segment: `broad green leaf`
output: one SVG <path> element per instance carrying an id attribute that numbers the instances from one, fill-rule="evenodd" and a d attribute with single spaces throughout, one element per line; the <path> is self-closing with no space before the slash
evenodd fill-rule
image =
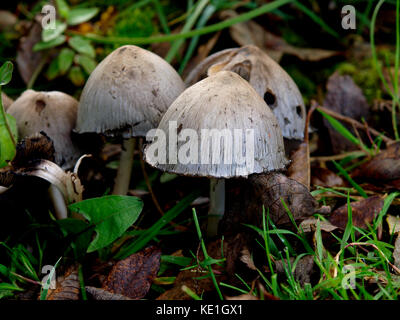
<path id="1" fill-rule="evenodd" d="M 88 55 L 89 56 L 93 58 L 95 57 L 95 51 L 93 47 L 89 41 L 82 38 L 78 36 L 74 36 L 69 39 L 69 44 L 73 49 L 82 54 Z"/>
<path id="2" fill-rule="evenodd" d="M 48 42 L 55 39 L 61 35 L 66 29 L 67 25 L 66 24 L 62 22 L 57 20 L 55 24 L 55 28 L 53 29 L 43 29 L 42 32 L 42 39 L 44 42 Z"/>
<path id="3" fill-rule="evenodd" d="M 97 63 L 95 60 L 85 55 L 83 55 L 79 54 L 75 56 L 75 62 L 82 66 L 86 73 L 91 74 L 96 67 Z"/>
<path id="4" fill-rule="evenodd" d="M 11 139 L 4 120 L 0 114 L 0 168 L 7 166 L 7 161 L 12 161 L 16 153 L 16 149 Z M 11 115 L 7 114 L 6 117 L 12 133 L 14 137 L 15 141 L 17 141 L 17 135 L 18 137 L 16 121 Z"/>
<path id="5" fill-rule="evenodd" d="M 65 237 L 70 237 L 72 242 L 71 246 L 72 246 L 74 250 L 75 256 L 77 258 L 83 257 L 86 253 L 94 230 L 94 228 L 90 226 L 87 222 L 80 220 L 72 218 L 66 218 L 68 219 L 57 220 L 57 223 L 60 227 Z"/>
<path id="6" fill-rule="evenodd" d="M 60 16 L 64 18 L 68 18 L 69 12 L 70 10 L 68 5 L 65 0 L 56 0 L 57 7 L 57 11 L 60 15 Z"/>
<path id="7" fill-rule="evenodd" d="M 59 35 L 58 37 L 50 41 L 46 42 L 42 41 L 35 44 L 33 48 L 33 51 L 38 51 L 47 49 L 55 47 L 62 44 L 66 41 L 66 36 L 64 35 Z"/>
<path id="8" fill-rule="evenodd" d="M 88 252 L 92 252 L 98 250 L 107 246 L 117 239 L 138 219 L 143 207 L 143 202 L 137 197 L 112 195 L 96 198 L 88 199 L 68 206 L 70 210 L 81 214 L 91 222 L 95 226 L 96 236 L 89 246 Z"/>
<path id="9" fill-rule="evenodd" d="M 68 71 L 69 68 L 71 67 L 73 60 L 75 54 L 74 51 L 68 48 L 63 48 L 57 58 L 59 71 L 63 74 Z"/>
<path id="10" fill-rule="evenodd" d="M 70 70 L 68 76 L 68 77 L 75 86 L 79 86 L 78 87 L 83 85 L 85 81 L 85 78 L 83 73 L 80 67 L 78 66 L 73 66 Z"/>
<path id="11" fill-rule="evenodd" d="M 10 61 L 6 61 L 0 68 L 0 86 L 2 86 L 7 84 L 11 81 L 13 69 L 13 65 Z"/>
<path id="12" fill-rule="evenodd" d="M 77 25 L 87 21 L 93 18 L 99 12 L 99 8 L 76 8 L 78 9 L 73 9 L 69 12 L 67 20 L 68 25 Z"/>
<path id="13" fill-rule="evenodd" d="M 57 57 L 56 59 L 53 59 L 50 64 L 46 71 L 46 77 L 50 80 L 52 80 L 61 74 L 60 73 L 59 65 Z"/>

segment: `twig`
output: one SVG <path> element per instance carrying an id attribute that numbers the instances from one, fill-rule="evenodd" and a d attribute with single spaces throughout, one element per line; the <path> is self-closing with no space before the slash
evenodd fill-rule
<path id="1" fill-rule="evenodd" d="M 315 161 L 319 161 L 324 162 L 335 160 L 340 160 L 345 158 L 349 156 L 370 155 L 363 151 L 350 151 L 352 152 L 348 152 L 336 155 L 327 156 L 323 156 L 311 157 L 310 160 L 311 162 Z"/>
<path id="2" fill-rule="evenodd" d="M 341 114 L 324 107 L 320 106 L 318 106 L 319 109 L 323 111 L 327 114 L 337 119 L 341 120 L 350 124 L 359 129 L 361 129 L 365 130 L 365 126 L 361 123 L 356 120 L 353 119 L 345 116 Z M 375 136 L 380 136 L 385 143 L 387 144 L 391 144 L 395 142 L 396 141 L 392 139 L 388 137 L 387 137 L 378 131 L 370 127 L 369 126 L 369 131 Z"/>

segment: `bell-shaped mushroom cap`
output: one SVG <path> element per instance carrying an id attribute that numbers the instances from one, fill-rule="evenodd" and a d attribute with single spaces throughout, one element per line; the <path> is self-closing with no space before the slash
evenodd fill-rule
<path id="1" fill-rule="evenodd" d="M 71 136 L 72 131 L 75 125 L 77 112 L 78 101 L 72 97 L 64 93 L 56 91 L 48 92 L 37 92 L 33 90 L 27 90 L 8 108 L 7 112 L 15 118 L 17 125 L 20 138 L 28 137 L 41 131 L 45 132 L 51 139 L 54 143 L 55 155 L 55 162 L 64 169 L 72 168 L 80 155 L 79 149 L 72 143 Z"/>
<path id="2" fill-rule="evenodd" d="M 13 103 L 13 100 L 6 95 L 6 94 L 2 92 L 1 94 L 2 102 L 3 105 L 5 110 L 7 111 L 8 107 Z"/>
<path id="3" fill-rule="evenodd" d="M 277 118 L 285 138 L 302 140 L 304 136 L 304 132 L 306 113 L 302 96 L 297 86 L 292 79 L 283 68 L 258 47 L 252 45 L 248 45 L 240 48 L 229 49 L 218 52 L 208 57 L 191 72 L 187 77 L 185 81 L 187 85 L 191 85 L 208 75 L 224 70 L 235 72 L 240 75 L 251 84 L 258 94 L 262 97 L 272 110 Z"/>
<path id="4" fill-rule="evenodd" d="M 162 116 L 173 101 L 185 88 L 183 81 L 171 65 L 154 53 L 133 45 L 127 45 L 117 49 L 110 54 L 97 66 L 88 79 L 81 96 L 78 111 L 77 125 L 75 130 L 80 133 L 89 132 L 103 133 L 108 135 L 121 134 L 126 138 L 146 135 L 147 131 L 157 126 Z"/>
<path id="5" fill-rule="evenodd" d="M 163 117 L 157 130 L 153 131 L 150 136 L 154 139 L 153 143 L 147 146 L 145 152 L 146 161 L 151 165 L 161 170 L 191 176 L 202 176 L 228 178 L 241 176 L 246 177 L 251 174 L 283 169 L 287 163 L 281 131 L 276 119 L 270 109 L 249 83 L 235 73 L 227 71 L 221 71 L 199 82 L 185 90 L 173 103 Z M 173 131 L 176 127 L 177 142 L 174 142 Z M 165 155 L 165 162 L 160 155 L 163 151 Z M 161 133 L 165 134 L 164 141 Z"/>

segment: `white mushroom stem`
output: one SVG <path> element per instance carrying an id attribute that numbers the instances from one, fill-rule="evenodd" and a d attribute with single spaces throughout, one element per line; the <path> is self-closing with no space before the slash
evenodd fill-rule
<path id="1" fill-rule="evenodd" d="M 209 214 L 207 226 L 207 236 L 210 237 L 217 235 L 219 221 L 221 220 L 224 214 L 225 210 L 225 179 L 221 179 L 211 178 L 210 181 L 210 201 Z"/>
<path id="2" fill-rule="evenodd" d="M 64 219 L 68 217 L 68 211 L 64 197 L 62 193 L 55 185 L 51 184 L 48 190 L 48 192 L 54 208 L 54 212 L 57 219 Z"/>
<path id="3" fill-rule="evenodd" d="M 123 141 L 123 146 L 120 158 L 120 161 L 117 174 L 115 181 L 113 192 L 114 195 L 126 195 L 128 191 L 129 187 L 132 170 L 134 151 L 136 143 L 136 138 L 131 138 Z"/>

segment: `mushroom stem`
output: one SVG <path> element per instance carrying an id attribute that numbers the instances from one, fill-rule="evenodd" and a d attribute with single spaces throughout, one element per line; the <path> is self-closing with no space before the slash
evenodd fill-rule
<path id="1" fill-rule="evenodd" d="M 68 217 L 68 211 L 63 194 L 61 192 L 55 185 L 51 184 L 48 190 L 48 192 L 54 208 L 56 218 L 59 219 L 64 219 Z"/>
<path id="2" fill-rule="evenodd" d="M 114 195 L 126 195 L 128 191 L 129 187 L 132 169 L 134 153 L 136 142 L 136 138 L 131 138 L 123 141 L 123 146 L 120 158 L 120 163 L 119 165 L 114 187 L 113 192 Z"/>
<path id="3" fill-rule="evenodd" d="M 225 208 L 225 179 L 221 179 L 211 178 L 210 181 L 210 204 L 208 221 L 207 228 L 207 236 L 210 237 L 217 235 L 219 221 L 221 220 L 224 214 Z"/>

